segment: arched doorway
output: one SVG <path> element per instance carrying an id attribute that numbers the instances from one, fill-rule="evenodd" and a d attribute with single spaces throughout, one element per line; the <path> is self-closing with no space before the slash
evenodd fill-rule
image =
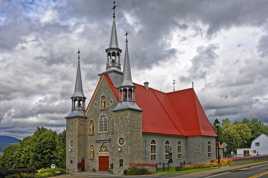
<path id="1" fill-rule="evenodd" d="M 108 171 L 109 167 L 109 155 L 108 151 L 107 146 L 106 147 L 103 143 L 103 145 L 101 145 L 99 152 L 99 158 L 98 156 L 99 164 L 99 171 Z"/>

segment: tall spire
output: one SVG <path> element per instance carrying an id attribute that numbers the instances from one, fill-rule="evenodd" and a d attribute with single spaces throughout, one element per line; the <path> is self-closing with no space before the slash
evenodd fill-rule
<path id="1" fill-rule="evenodd" d="M 113 18 L 112 29 L 111 34 L 110 43 L 109 47 L 112 48 L 118 48 L 118 43 L 117 32 L 116 27 L 115 16 L 116 18 L 115 14 L 115 10 L 117 6 L 115 1 L 113 1 L 113 9 L 112 7 L 113 11 Z"/>
<path id="2" fill-rule="evenodd" d="M 110 41 L 109 47 L 105 50 L 107 54 L 107 60 L 106 67 L 106 71 L 115 71 L 121 73 L 121 69 L 120 58 L 121 50 L 119 47 L 117 35 L 116 24 L 115 18 L 116 18 L 115 14 L 115 10 L 117 6 L 115 1 L 113 1 L 113 16 L 112 27 Z"/>
<path id="3" fill-rule="evenodd" d="M 124 60 L 123 77 L 123 81 L 119 87 L 120 97 L 120 101 L 117 105 L 113 110 L 114 111 L 118 111 L 128 109 L 132 110 L 141 111 L 141 108 L 136 104 L 135 99 L 135 86 L 132 81 L 131 70 L 129 57 L 128 48 L 128 41 L 127 37 L 128 33 L 125 34 L 126 38 L 126 43 Z"/>
<path id="4" fill-rule="evenodd" d="M 66 118 L 71 119 L 71 118 L 75 118 L 79 117 L 86 118 L 85 115 L 85 102 L 86 98 L 84 95 L 83 91 L 81 75 L 80 62 L 80 51 L 78 48 L 78 53 L 77 51 L 78 57 L 77 72 L 76 76 L 76 80 L 75 85 L 74 92 L 71 98 L 72 102 L 72 107 L 71 111 Z"/>
<path id="5" fill-rule="evenodd" d="M 76 79 L 75 86 L 74 90 L 73 97 L 84 97 L 83 89 L 82 84 L 81 72 L 80 65 L 80 51 L 79 48 L 77 53 L 78 55 L 78 61 L 77 70 Z"/>
<path id="6" fill-rule="evenodd" d="M 126 42 L 125 51 L 124 61 L 123 74 L 123 81 L 121 85 L 122 86 L 134 86 L 132 80 L 131 70 L 129 57 L 128 48 L 128 41 L 127 37 L 128 33 L 126 31 L 125 37 L 126 35 L 126 39 L 125 44 Z"/>

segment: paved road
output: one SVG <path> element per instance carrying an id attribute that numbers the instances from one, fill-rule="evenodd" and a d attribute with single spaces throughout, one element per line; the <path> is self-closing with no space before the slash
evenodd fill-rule
<path id="1" fill-rule="evenodd" d="M 178 178 L 268 178 L 268 163 L 265 164 L 256 166 L 255 166 L 248 168 L 244 168 L 231 171 L 229 171 L 213 175 L 191 175 L 177 176 L 174 177 Z"/>

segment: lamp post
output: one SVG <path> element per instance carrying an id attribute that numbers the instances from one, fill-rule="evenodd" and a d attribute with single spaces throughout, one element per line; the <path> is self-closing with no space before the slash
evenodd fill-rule
<path id="1" fill-rule="evenodd" d="M 218 164 L 219 166 L 220 164 L 220 153 L 219 149 L 220 151 L 219 145 L 220 147 L 219 135 L 219 131 L 220 123 L 218 119 L 216 119 L 214 123 L 214 124 L 216 128 L 217 135 L 216 140 L 216 149 L 217 153 L 216 153 Z"/>

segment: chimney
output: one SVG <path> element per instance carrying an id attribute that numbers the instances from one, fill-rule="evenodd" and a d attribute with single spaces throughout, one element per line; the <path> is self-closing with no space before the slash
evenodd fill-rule
<path id="1" fill-rule="evenodd" d="M 149 82 L 147 81 L 145 83 L 144 81 L 144 86 L 147 90 L 149 87 Z"/>

